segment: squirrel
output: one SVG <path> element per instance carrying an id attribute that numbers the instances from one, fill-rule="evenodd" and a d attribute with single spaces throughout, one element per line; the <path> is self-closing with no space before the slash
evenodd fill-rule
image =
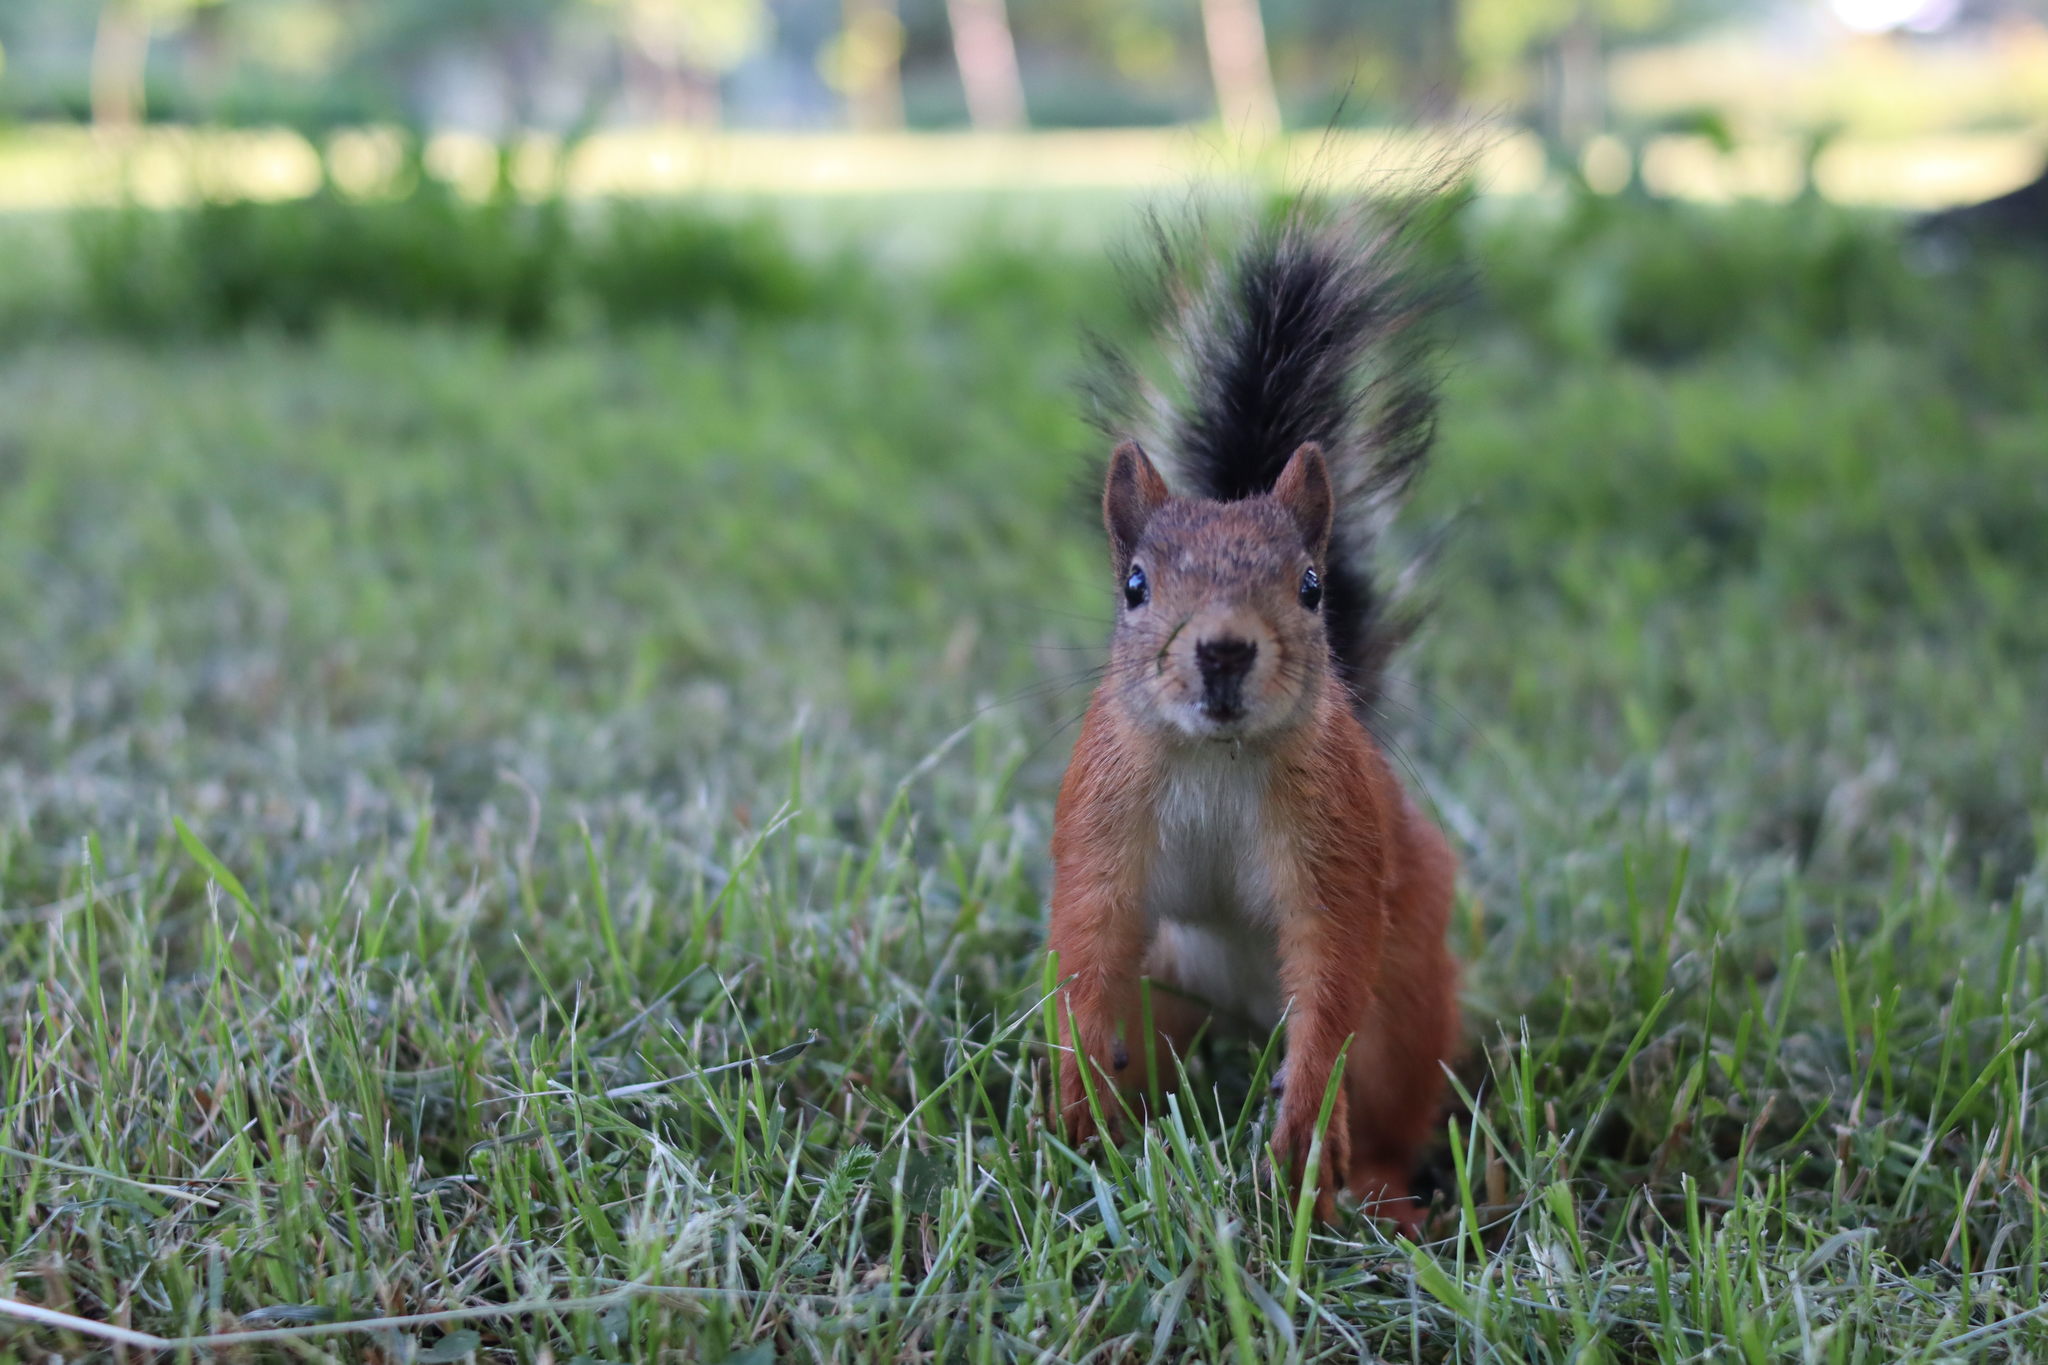
<path id="1" fill-rule="evenodd" d="M 1459 1036 L 1458 967 L 1445 942 L 1457 868 L 1446 838 L 1409 798 L 1371 728 L 1388 655 L 1406 631 L 1373 578 L 1373 549 L 1383 523 L 1427 458 L 1435 425 L 1435 383 L 1416 324 L 1427 310 L 1408 261 L 1406 226 L 1370 210 L 1316 216 L 1300 201 L 1227 252 L 1193 255 L 1155 224 L 1164 338 L 1183 397 L 1144 386 L 1124 353 L 1098 342 L 1113 449 L 1101 494 L 1116 596 L 1111 661 L 1094 694 L 1057 800 L 1048 947 L 1057 959 L 1058 1119 L 1076 1145 L 1174 1063 L 1212 1010 L 1287 1031 L 1271 1154 L 1290 1181 L 1314 1180 L 1316 1215 L 1331 1222 L 1340 1185 L 1365 1212 L 1419 1236 L 1422 1214 L 1409 1182 L 1437 1120 L 1445 1068 Z M 1341 1066 L 1318 1171 L 1306 1170 L 1327 1090 Z"/>

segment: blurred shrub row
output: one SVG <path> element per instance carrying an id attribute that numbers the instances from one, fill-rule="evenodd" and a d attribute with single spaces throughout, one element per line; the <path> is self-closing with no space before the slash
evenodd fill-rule
<path id="1" fill-rule="evenodd" d="M 1826 347 L 1893 340 L 1923 352 L 1956 379 L 2005 393 L 2039 384 L 2038 357 L 2048 345 L 2048 257 L 2038 243 L 1961 235 L 1893 214 L 1845 208 L 1811 197 L 1784 204 L 1746 203 L 1718 206 L 1580 192 L 1553 212 L 1462 213 L 1441 243 L 1448 267 L 1463 282 L 1465 322 L 1482 333 L 1490 327 L 1561 361 L 1624 359 L 1655 365 L 1681 363 L 1709 353 L 1747 350 L 1780 362 L 1797 362 Z"/>
<path id="2" fill-rule="evenodd" d="M 692 211 L 620 203 L 577 222 L 562 202 L 524 203 L 509 195 L 474 204 L 433 180 L 400 199 L 364 201 L 328 190 L 297 202 L 213 202 L 173 214 L 126 208 L 80 216 L 74 241 L 87 317 L 114 333 L 148 336 L 264 327 L 302 334 L 342 311 L 413 321 L 442 320 L 489 325 L 517 338 L 548 332 L 585 304 L 615 323 L 693 316 L 720 307 L 748 314 L 785 315 L 829 306 L 845 276 L 798 255 L 772 220 L 732 221 Z"/>
<path id="3" fill-rule="evenodd" d="M 1789 348 L 1895 326 L 1911 317 L 1926 277 L 1901 223 L 1896 218 L 1846 210 L 1815 200 L 1787 205 L 1697 206 L 1660 200 L 1579 193 L 1562 212 L 1468 225 L 1460 239 L 1472 257 L 1483 302 L 1547 345 L 1580 355 L 1613 352 L 1655 362 L 1675 361 L 1749 337 Z"/>
<path id="4" fill-rule="evenodd" d="M 59 305 L 43 292 L 43 322 L 142 337 L 260 328 L 305 333 L 339 312 L 481 324 L 523 338 L 591 320 L 619 327 L 721 313 L 774 319 L 847 310 L 896 311 L 903 297 L 871 255 L 800 251 L 775 218 L 727 216 L 675 202 L 582 206 L 520 197 L 502 173 L 499 191 L 477 201 L 424 171 L 414 153 L 386 193 L 363 198 L 332 187 L 292 202 L 214 202 L 179 211 L 103 210 L 80 214 L 70 226 L 78 287 Z M 1460 334 L 1498 332 L 1560 359 L 1624 358 L 1661 365 L 1739 344 L 1786 356 L 1851 338 L 1898 335 L 1944 347 L 1972 369 L 2004 370 L 2048 341 L 2048 273 L 2038 260 L 1943 261 L 1899 219 L 1814 202 L 1711 207 L 1582 192 L 1561 204 L 1514 206 L 1467 200 L 1438 217 L 1429 248 L 1458 287 Z M 1103 300 L 1114 293 L 1109 262 L 1064 251 L 1023 249 L 992 229 L 947 260 L 919 294 L 948 315 L 1034 316 L 1050 327 L 1105 322 Z M 20 329 L 26 313 L 0 259 L 0 335 Z"/>
<path id="5" fill-rule="evenodd" d="M 309 198 L 272 202 L 227 200 L 169 212 L 130 208 L 84 212 L 73 223 L 85 317 L 112 332 L 144 336 L 264 327 L 303 334 L 342 310 L 410 321 L 445 320 L 486 325 L 520 338 L 546 332 L 586 305 L 615 323 L 690 316 L 718 307 L 750 314 L 785 315 L 829 306 L 849 275 L 842 264 L 811 261 L 794 250 L 777 223 L 762 217 L 736 220 L 687 209 L 622 202 L 581 213 L 558 196 L 531 201 L 512 191 L 506 162 L 489 197 L 475 201 L 426 171 L 415 142 L 385 192 L 367 197 L 344 192 L 330 181 Z"/>

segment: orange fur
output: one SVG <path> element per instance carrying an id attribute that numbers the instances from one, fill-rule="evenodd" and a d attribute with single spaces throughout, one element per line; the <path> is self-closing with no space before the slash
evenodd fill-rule
<path id="1" fill-rule="evenodd" d="M 1141 1038 L 1140 981 L 1147 976 L 1177 991 L 1197 991 L 1200 954 L 1176 952 L 1163 936 L 1156 888 L 1170 852 L 1164 821 L 1170 777 L 1219 763 L 1236 799 L 1256 808 L 1216 827 L 1242 840 L 1219 865 L 1227 889 L 1202 893 L 1231 901 L 1229 932 L 1270 943 L 1287 1030 L 1284 1080 L 1271 1147 L 1289 1176 L 1316 1178 L 1318 1215 L 1330 1219 L 1339 1185 L 1375 1214 L 1420 1230 L 1409 1177 L 1434 1124 L 1458 1027 L 1456 965 L 1444 944 L 1456 870 L 1444 837 L 1416 812 L 1379 748 L 1330 680 L 1319 622 L 1304 628 L 1265 581 L 1266 561 L 1298 575 L 1300 534 L 1319 557 L 1329 526 L 1320 455 L 1299 456 L 1271 495 L 1227 504 L 1171 504 L 1135 446 L 1114 461 L 1105 506 L 1120 572 L 1130 568 L 1142 545 L 1160 567 L 1154 627 L 1119 626 L 1117 666 L 1096 693 L 1061 791 L 1052 849 L 1054 874 L 1048 947 L 1058 954 L 1061 1061 L 1059 1116 L 1072 1141 L 1093 1135 L 1087 1079 L 1110 1114 L 1141 1090 L 1150 1065 L 1165 1077 L 1202 1015 L 1181 995 L 1153 994 L 1154 1037 Z M 1188 737 L 1160 718 L 1185 715 L 1196 688 L 1178 643 L 1205 620 L 1231 631 L 1246 614 L 1257 617 L 1264 672 L 1249 675 L 1246 706 L 1223 741 Z M 1341 1056 L 1343 1068 L 1318 1172 L 1306 1172 L 1317 1119 Z M 1238 586 L 1207 571 L 1175 577 L 1164 566 L 1215 562 L 1260 581 Z M 1207 964 L 1242 974 L 1241 954 L 1212 952 Z M 1144 524 L 1168 505 L 1184 509 L 1157 535 Z M 1189 932 L 1221 933 L 1212 917 Z"/>

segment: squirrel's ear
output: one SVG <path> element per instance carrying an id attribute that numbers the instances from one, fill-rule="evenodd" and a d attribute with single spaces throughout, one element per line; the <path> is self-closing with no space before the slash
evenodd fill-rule
<path id="1" fill-rule="evenodd" d="M 1297 448 L 1273 487 L 1272 495 L 1295 520 L 1311 553 L 1319 557 L 1326 551 L 1332 529 L 1333 495 L 1326 461 L 1320 445 L 1308 441 Z"/>
<path id="2" fill-rule="evenodd" d="M 1126 441 L 1116 447 L 1110 459 L 1103 499 L 1104 518 L 1116 564 L 1120 569 L 1128 563 L 1150 518 L 1170 495 L 1162 476 L 1136 442 Z"/>

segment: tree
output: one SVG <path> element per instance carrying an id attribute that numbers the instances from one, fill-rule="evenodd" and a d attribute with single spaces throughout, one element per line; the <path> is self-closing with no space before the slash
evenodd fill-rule
<path id="1" fill-rule="evenodd" d="M 771 22 L 762 0 L 598 0 L 619 11 L 629 52 L 651 66 L 662 90 L 663 114 L 684 122 L 709 126 L 719 123 L 721 114 L 720 81 L 724 74 L 758 51 L 770 36 Z"/>
<path id="2" fill-rule="evenodd" d="M 857 128 L 899 128 L 903 121 L 900 66 L 905 34 L 893 0 L 842 0 L 842 31 L 819 56 L 819 68 L 826 81 L 846 99 L 849 122 Z"/>
<path id="3" fill-rule="evenodd" d="M 581 0 L 354 0 L 348 66 L 372 84 L 386 89 L 396 105 L 416 118 L 430 108 L 438 79 L 436 65 L 452 54 L 463 54 L 488 66 L 498 79 L 501 95 L 501 136 L 536 125 L 555 39 L 563 12 Z"/>
<path id="4" fill-rule="evenodd" d="M 157 6 L 149 0 L 105 0 L 99 11 L 91 53 L 89 80 L 94 125 L 107 129 L 132 127 L 141 122 L 145 112 L 145 79 L 148 54 Z"/>
<path id="5" fill-rule="evenodd" d="M 1269 62 L 1264 27 L 1257 0 L 1202 0 L 1203 27 L 1218 104 L 1218 111 L 1227 132 L 1242 141 L 1257 143 L 1270 139 L 1281 130 L 1282 120 Z"/>
<path id="6" fill-rule="evenodd" d="M 1582 142 L 1606 122 L 1605 40 L 1609 32 L 1642 32 L 1667 21 L 1673 8 L 1672 0 L 1462 0 L 1459 15 L 1460 36 L 1469 60 L 1482 79 L 1513 72 L 1534 57 L 1537 62 L 1536 126 L 1553 158 L 1572 161 Z"/>
<path id="7" fill-rule="evenodd" d="M 1014 41 L 1002 0 L 947 0 L 947 11 L 958 66 L 972 123 L 977 129 L 1009 129 L 1023 126 L 1028 119 Z"/>

